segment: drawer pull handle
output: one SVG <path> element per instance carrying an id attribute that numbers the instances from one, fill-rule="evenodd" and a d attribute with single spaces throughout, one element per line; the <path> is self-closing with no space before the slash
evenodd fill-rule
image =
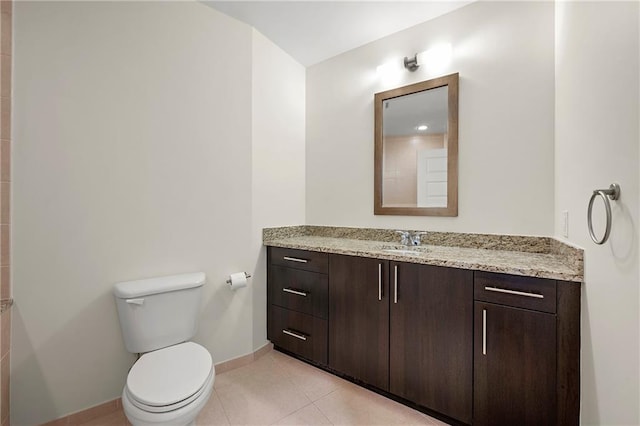
<path id="1" fill-rule="evenodd" d="M 533 293 L 517 291 L 513 290 L 504 289 L 493 287 L 486 287 L 485 285 L 484 289 L 488 291 L 498 292 L 503 293 L 516 295 L 535 298 L 543 299 L 545 295 Z"/>
<path id="2" fill-rule="evenodd" d="M 381 301 L 382 299 L 382 264 L 379 263 L 378 266 L 378 300 Z"/>
<path id="3" fill-rule="evenodd" d="M 307 337 L 301 334 L 290 331 L 286 329 L 283 329 L 282 331 L 283 333 L 301 340 L 306 341 L 307 339 Z"/>
<path id="4" fill-rule="evenodd" d="M 308 293 L 296 290 L 289 288 L 283 288 L 283 290 L 281 291 L 285 292 L 301 296 L 305 297 L 309 294 Z"/>
<path id="5" fill-rule="evenodd" d="M 396 265 L 394 265 L 394 304 L 397 304 L 398 302 L 398 266 Z"/>
<path id="6" fill-rule="evenodd" d="M 285 256 L 283 258 L 284 260 L 296 262 L 301 263 L 307 263 L 308 261 L 309 260 L 297 258 Z"/>
<path id="7" fill-rule="evenodd" d="M 486 337 L 486 322 L 487 324 L 486 316 L 487 312 L 486 309 L 483 309 L 483 317 L 482 334 L 482 351 L 483 355 L 486 355 L 487 351 L 486 350 L 486 345 L 487 341 Z"/>

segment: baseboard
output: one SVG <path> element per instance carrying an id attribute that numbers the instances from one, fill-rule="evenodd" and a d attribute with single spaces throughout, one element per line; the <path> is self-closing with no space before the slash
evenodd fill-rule
<path id="1" fill-rule="evenodd" d="M 229 360 L 215 364 L 216 374 L 218 374 L 238 368 L 248 364 L 258 359 L 273 349 L 273 345 L 270 341 L 264 344 L 264 345 L 253 352 L 246 355 L 242 356 Z"/>
<path id="2" fill-rule="evenodd" d="M 75 426 L 105 416 L 122 409 L 121 400 L 122 399 L 118 398 L 80 411 L 79 411 L 58 419 L 46 423 L 42 426 Z"/>
<path id="3" fill-rule="evenodd" d="M 95 419 L 101 417 L 106 416 L 114 412 L 122 410 L 121 397 L 86 409 L 85 409 L 46 423 L 41 426 L 75 426 Z M 248 364 L 258 359 L 268 353 L 274 348 L 272 342 L 268 342 L 250 354 L 249 354 L 219 363 L 215 365 L 216 374 L 220 374 Z"/>

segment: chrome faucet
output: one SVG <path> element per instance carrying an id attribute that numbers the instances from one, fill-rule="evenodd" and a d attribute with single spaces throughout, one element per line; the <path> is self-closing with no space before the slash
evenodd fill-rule
<path id="1" fill-rule="evenodd" d="M 413 246 L 417 246 L 421 245 L 421 238 L 422 236 L 427 234 L 427 232 L 421 231 L 416 231 L 410 235 L 410 239 L 411 243 Z"/>
<path id="2" fill-rule="evenodd" d="M 410 231 L 403 231 L 397 230 L 399 231 L 395 231 L 400 234 L 401 241 L 400 242 L 402 245 L 409 246 L 412 241 Z"/>
<path id="3" fill-rule="evenodd" d="M 395 231 L 400 234 L 401 238 L 401 244 L 407 246 L 417 246 L 421 245 L 421 236 L 427 234 L 427 232 L 419 231 L 412 232 L 410 231 L 403 231 L 397 230 L 399 231 Z"/>

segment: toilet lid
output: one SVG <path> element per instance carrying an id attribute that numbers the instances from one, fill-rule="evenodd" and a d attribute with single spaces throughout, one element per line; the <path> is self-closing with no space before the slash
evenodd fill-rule
<path id="1" fill-rule="evenodd" d="M 127 388 L 130 395 L 138 401 L 148 406 L 164 406 L 171 405 L 190 397 L 201 389 L 211 374 L 212 366 L 212 360 L 208 351 L 203 347 L 191 341 L 144 354 L 132 367 L 127 378 Z"/>

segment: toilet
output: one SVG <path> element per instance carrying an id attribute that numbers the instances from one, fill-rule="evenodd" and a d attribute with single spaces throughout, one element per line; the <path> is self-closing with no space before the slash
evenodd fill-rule
<path id="1" fill-rule="evenodd" d="M 195 419 L 210 397 L 215 377 L 215 370 L 210 353 L 202 346 L 190 341 L 196 333 L 198 314 L 205 274 L 200 272 L 118 283 L 113 288 L 125 346 L 129 352 L 142 354 L 130 370 L 122 396 L 123 409 L 127 418 L 134 426 L 161 425 L 195 425 Z"/>

